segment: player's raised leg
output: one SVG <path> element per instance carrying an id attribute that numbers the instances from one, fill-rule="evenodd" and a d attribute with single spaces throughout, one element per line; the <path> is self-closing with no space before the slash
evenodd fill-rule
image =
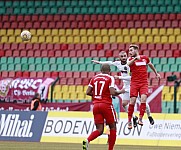
<path id="1" fill-rule="evenodd" d="M 154 120 L 152 116 L 151 117 L 151 112 L 150 107 L 148 103 L 146 103 L 146 111 L 150 124 L 153 125 L 154 124 Z"/>
<path id="2" fill-rule="evenodd" d="M 142 119 L 144 115 L 146 108 L 146 103 L 147 95 L 143 94 L 142 93 L 141 98 L 140 111 L 138 123 L 139 125 L 143 126 L 143 122 Z"/>
<path id="3" fill-rule="evenodd" d="M 131 97 L 130 102 L 128 109 L 128 129 L 132 129 L 132 124 L 131 120 L 133 115 L 135 102 L 136 102 L 136 97 Z"/>

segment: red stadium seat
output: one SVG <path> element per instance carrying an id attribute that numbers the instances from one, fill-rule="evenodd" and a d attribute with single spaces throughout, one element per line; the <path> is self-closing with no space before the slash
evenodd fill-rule
<path id="1" fill-rule="evenodd" d="M 155 22 L 153 21 L 154 22 L 150 21 L 150 23 L 147 21 L 142 21 L 142 28 L 148 28 L 150 24 L 150 26 L 155 26 Z"/>
<path id="2" fill-rule="evenodd" d="M 17 71 L 15 75 L 15 77 L 22 77 L 22 73 L 23 74 L 21 71 Z"/>
<path id="3" fill-rule="evenodd" d="M 91 53 L 91 51 L 89 50 L 84 50 L 84 57 L 90 57 Z"/>
<path id="4" fill-rule="evenodd" d="M 94 72 L 88 72 L 88 74 L 87 78 L 93 78 L 91 77 L 95 76 L 96 73 Z"/>
<path id="5" fill-rule="evenodd" d="M 69 57 L 69 51 L 62 51 L 62 57 Z"/>
<path id="6" fill-rule="evenodd" d="M 38 72 L 37 73 L 37 77 L 42 78 L 44 77 L 44 72 L 40 71 Z"/>
<path id="7" fill-rule="evenodd" d="M 3 47 L 4 50 L 10 50 L 11 49 L 10 46 L 12 45 L 5 43 Z"/>
<path id="8" fill-rule="evenodd" d="M 9 76 L 7 71 L 2 71 L 2 77 L 6 78 L 7 77 Z"/>
<path id="9" fill-rule="evenodd" d="M 68 44 L 62 44 L 61 46 L 61 50 L 68 50 Z M 56 44 L 55 47 L 55 49 L 58 49 L 60 45 L 58 44 Z"/>
<path id="10" fill-rule="evenodd" d="M 79 22 L 78 24 L 78 28 L 81 29 L 81 28 L 85 28 L 85 22 Z M 97 28 L 98 26 L 97 24 L 97 27 L 94 27 L 94 25 L 92 25 L 92 28 Z M 95 23 L 97 23 L 96 21 Z M 94 24 L 94 23 L 93 22 L 93 24 Z"/>
<path id="11" fill-rule="evenodd" d="M 53 50 L 49 50 L 48 53 L 48 57 L 55 57 L 55 52 Z"/>
<path id="12" fill-rule="evenodd" d="M 88 50 L 89 48 L 89 44 L 82 44 L 82 50 Z"/>
<path id="13" fill-rule="evenodd" d="M 13 56 L 15 57 L 19 57 L 20 55 L 20 51 L 18 50 L 13 50 Z"/>
<path id="14" fill-rule="evenodd" d="M 78 27 L 78 22 L 77 21 L 73 21 L 71 24 L 71 28 L 73 29 L 77 29 Z"/>
<path id="15" fill-rule="evenodd" d="M 80 77 L 80 72 L 74 72 L 73 75 L 74 78 L 80 78 L 81 76 Z"/>
<path id="16" fill-rule="evenodd" d="M 160 85 L 166 85 L 167 83 L 167 79 L 163 78 L 161 79 L 160 80 Z"/>
<path id="17" fill-rule="evenodd" d="M 171 48 L 170 49 L 170 44 L 163 44 L 163 50 L 170 50 Z"/>
<path id="18" fill-rule="evenodd" d="M 118 21 L 114 21 L 113 24 L 113 28 L 119 28 L 120 26 L 120 22 Z M 124 27 L 126 23 L 125 21 L 125 24 L 123 23 L 122 27 Z"/>
<path id="19" fill-rule="evenodd" d="M 74 78 L 70 77 L 72 78 L 68 78 L 67 80 L 67 84 L 70 85 L 74 85 L 75 83 L 74 82 Z"/>
<path id="20" fill-rule="evenodd" d="M 17 20 L 16 15 L 10 15 L 9 20 L 11 22 L 15 22 Z"/>
<path id="21" fill-rule="evenodd" d="M 13 54 L 12 55 L 12 50 L 6 50 L 5 53 L 6 58 L 7 57 L 11 57 Z"/>
<path id="22" fill-rule="evenodd" d="M 162 20 L 162 15 L 160 14 L 155 14 L 154 19 L 152 19 L 157 21 L 159 20 Z"/>
<path id="23" fill-rule="evenodd" d="M 142 26 L 142 24 L 140 20 L 135 20 L 135 24 L 134 27 L 137 28 L 141 28 Z"/>
<path id="24" fill-rule="evenodd" d="M 75 46 L 74 50 L 81 50 L 82 48 L 82 44 L 75 44 Z"/>
<path id="25" fill-rule="evenodd" d="M 33 44 L 29 43 L 27 43 L 26 46 L 26 50 L 32 50 L 33 48 Z"/>
<path id="26" fill-rule="evenodd" d="M 68 78 L 72 78 L 73 76 L 73 72 L 66 72 L 66 77 Z"/>
<path id="27" fill-rule="evenodd" d="M 68 19 L 68 15 L 61 15 L 61 21 L 67 21 Z"/>
<path id="28" fill-rule="evenodd" d="M 39 26 L 43 29 L 45 29 L 49 27 L 49 26 L 48 22 L 44 21 L 40 23 L 42 24 Z"/>
<path id="29" fill-rule="evenodd" d="M 126 17 L 127 22 L 128 21 L 132 21 L 133 19 L 133 15 L 131 14 L 127 14 Z"/>
<path id="30" fill-rule="evenodd" d="M 118 44 L 117 43 L 113 43 L 112 45 L 111 43 L 111 49 L 113 50 L 118 49 Z"/>
<path id="31" fill-rule="evenodd" d="M 99 49 L 98 54 L 97 56 L 93 56 L 96 57 L 98 56 L 99 57 L 105 57 L 105 50 L 100 50 Z"/>
<path id="32" fill-rule="evenodd" d="M 95 50 L 96 48 L 95 49 L 95 44 L 90 44 L 89 50 Z"/>
<path id="33" fill-rule="evenodd" d="M 27 22 L 31 20 L 32 20 L 30 15 L 25 15 L 24 17 L 24 21 Z"/>
<path id="34" fill-rule="evenodd" d="M 62 51 L 58 50 L 56 50 L 55 53 L 55 57 L 62 57 Z"/>
<path id="35" fill-rule="evenodd" d="M 96 50 L 100 50 L 103 49 L 103 44 L 97 44 L 96 46 Z"/>
<path id="36" fill-rule="evenodd" d="M 39 21 L 39 15 L 32 15 L 31 20 L 33 22 Z M 18 16 L 19 16 L 19 15 L 18 14 Z"/>
<path id="37" fill-rule="evenodd" d="M 158 86 L 159 84 L 159 80 L 155 78 L 153 78 L 151 84 L 153 86 Z"/>
<path id="38" fill-rule="evenodd" d="M 2 22 L 9 21 L 9 15 L 3 15 L 2 18 Z"/>
<path id="39" fill-rule="evenodd" d="M 46 50 L 42 50 L 41 53 L 41 57 L 47 57 L 48 55 L 48 51 Z M 35 53 L 36 53 L 36 52 L 35 51 Z"/>
<path id="40" fill-rule="evenodd" d="M 147 50 L 148 48 L 148 44 L 144 43 L 140 45 L 140 49 L 143 50 Z"/>
<path id="41" fill-rule="evenodd" d="M 167 28 L 171 27 L 171 21 L 170 20 L 166 20 L 164 23 L 164 27 Z"/>
<path id="42" fill-rule="evenodd" d="M 165 78 L 165 73 L 163 72 L 159 72 L 159 73 L 161 77 L 161 78 Z"/>
<path id="43" fill-rule="evenodd" d="M 82 85 L 82 78 L 76 78 L 75 81 L 75 85 Z"/>
<path id="44" fill-rule="evenodd" d="M 12 43 L 11 46 L 12 51 L 13 50 L 17 50 L 18 48 L 18 44 L 16 43 Z"/>
<path id="45" fill-rule="evenodd" d="M 88 29 L 92 27 L 92 22 L 91 21 L 87 21 L 86 23 L 85 21 L 85 28 Z"/>
<path id="46" fill-rule="evenodd" d="M 159 50 L 158 53 L 158 57 L 165 57 L 165 50 Z"/>
<path id="47" fill-rule="evenodd" d="M 79 14 L 78 14 L 76 18 L 77 21 L 82 21 L 83 19 L 83 15 Z"/>
<path id="48" fill-rule="evenodd" d="M 80 72 L 80 77 L 83 78 L 87 78 L 88 77 L 88 73 L 86 72 Z"/>
<path id="49" fill-rule="evenodd" d="M 172 72 L 165 72 L 165 78 L 167 78 L 167 77 L 172 75 Z"/>
<path id="50" fill-rule="evenodd" d="M 41 22 L 46 21 L 46 17 L 48 16 L 45 15 L 39 15 L 39 21 Z"/>
<path id="51" fill-rule="evenodd" d="M 30 77 L 33 77 L 31 78 L 36 77 L 37 77 L 37 72 L 33 71 L 31 72 L 30 73 Z"/>
<path id="52" fill-rule="evenodd" d="M 8 77 L 13 77 L 11 78 L 15 77 L 15 72 L 14 71 L 10 71 Z"/>
<path id="53" fill-rule="evenodd" d="M 77 57 L 76 52 L 78 51 L 74 50 L 70 50 L 72 51 L 69 51 L 69 57 Z"/>
<path id="54" fill-rule="evenodd" d="M 23 72 L 23 77 L 28 78 L 30 77 L 30 72 L 26 71 Z"/>
<path id="55" fill-rule="evenodd" d="M 89 78 L 83 78 L 82 83 L 82 85 L 88 85 L 90 80 Z"/>
<path id="56" fill-rule="evenodd" d="M 51 72 L 51 77 L 53 78 L 57 78 L 59 75 L 59 73 L 57 72 Z"/>
<path id="57" fill-rule="evenodd" d="M 150 55 L 147 56 L 154 57 L 158 57 L 157 52 L 157 50 L 151 50 Z"/>
<path id="58" fill-rule="evenodd" d="M 100 21 L 99 24 L 99 28 L 103 29 L 104 28 L 106 27 L 106 22 L 104 21 Z"/>
<path id="59" fill-rule="evenodd" d="M 59 77 L 62 78 L 66 77 L 66 72 L 59 72 Z"/>
<path id="60" fill-rule="evenodd" d="M 136 21 L 139 20 L 140 20 L 140 14 L 134 14 L 132 20 Z"/>
<path id="61" fill-rule="evenodd" d="M 111 48 L 111 44 L 110 43 L 106 43 L 105 45 L 104 43 L 104 50 L 110 50 Z"/>
<path id="62" fill-rule="evenodd" d="M 105 21 L 111 21 L 112 19 L 112 15 L 108 14 L 106 14 L 105 17 Z M 95 19 L 95 21 L 96 21 L 96 20 Z"/>
<path id="63" fill-rule="evenodd" d="M 98 55 L 98 54 L 97 50 L 92 50 L 91 53 L 91 55 L 89 56 L 93 57 L 97 57 Z"/>
<path id="64" fill-rule="evenodd" d="M 113 22 L 111 21 L 107 21 L 106 26 L 108 29 L 114 28 L 113 27 Z"/>
<path id="65" fill-rule="evenodd" d="M 40 44 L 36 43 L 34 44 L 33 45 L 33 49 L 35 50 L 39 50 L 40 48 Z"/>
<path id="66" fill-rule="evenodd" d="M 129 28 L 134 28 L 134 21 L 128 21 L 127 26 Z"/>
<path id="67" fill-rule="evenodd" d="M 34 51 L 32 50 L 28 50 L 27 55 L 27 57 L 33 57 L 34 55 Z"/>
<path id="68" fill-rule="evenodd" d="M 47 78 L 51 77 L 51 72 L 46 71 L 44 74 L 44 77 L 48 77 Z"/>
<path id="69" fill-rule="evenodd" d="M 6 56 L 5 55 L 5 51 L 4 50 L 0 50 L 0 57 Z"/>
<path id="70" fill-rule="evenodd" d="M 148 50 L 155 50 L 155 44 L 149 44 L 148 46 Z"/>
<path id="71" fill-rule="evenodd" d="M 76 50 L 76 57 L 83 57 L 83 50 Z"/>
<path id="72" fill-rule="evenodd" d="M 39 29 L 41 25 L 40 26 L 40 22 L 36 21 L 38 22 L 34 22 L 33 24 L 33 28 L 38 29 Z"/>
<path id="73" fill-rule="evenodd" d="M 147 20 L 151 21 L 154 20 L 154 16 L 155 18 L 154 14 L 148 14 L 147 16 Z"/>
<path id="74" fill-rule="evenodd" d="M 57 28 L 56 23 L 53 21 L 49 22 L 48 28 L 49 27 L 51 29 Z"/>
<path id="75" fill-rule="evenodd" d="M 171 50 L 177 50 L 178 48 L 178 44 L 174 43 L 172 44 L 171 45 Z"/>
<path id="76" fill-rule="evenodd" d="M 112 16 L 111 20 L 116 21 L 119 19 L 119 15 L 117 14 L 112 14 Z"/>
<path id="77" fill-rule="evenodd" d="M 181 53 L 180 50 L 174 50 L 173 57 L 181 57 Z"/>
<path id="78" fill-rule="evenodd" d="M 140 14 L 140 20 L 143 21 L 147 20 L 147 15 L 145 14 Z"/>
<path id="79" fill-rule="evenodd" d="M 46 43 L 42 43 L 41 45 L 40 43 L 40 50 L 45 50 L 47 47 Z"/>
<path id="80" fill-rule="evenodd" d="M 177 79 L 180 79 L 181 75 L 181 73 L 179 72 L 174 72 L 173 74 L 177 76 Z"/>
<path id="81" fill-rule="evenodd" d="M 158 50 L 162 50 L 163 49 L 162 44 L 158 43 L 160 44 L 155 44 L 155 49 Z"/>
<path id="82" fill-rule="evenodd" d="M 53 50 L 54 48 L 53 49 L 53 44 L 49 43 L 47 45 L 47 50 Z"/>
<path id="83" fill-rule="evenodd" d="M 60 14 L 57 14 L 53 15 L 54 19 L 52 20 L 56 21 L 60 21 L 61 19 L 61 15 Z"/>
<path id="84" fill-rule="evenodd" d="M 173 51 L 171 50 L 167 50 L 165 54 L 166 57 L 173 57 Z"/>
<path id="85" fill-rule="evenodd" d="M 169 20 L 169 14 L 165 14 L 167 13 L 163 14 L 162 15 L 162 20 Z"/>
<path id="86" fill-rule="evenodd" d="M 120 14 L 119 17 L 119 19 L 117 20 L 121 21 L 125 21 L 126 19 L 126 15 L 122 14 Z"/>
<path id="87" fill-rule="evenodd" d="M 146 28 L 148 27 L 152 28 L 156 27 L 157 22 L 155 20 L 151 20 L 153 21 L 150 21 L 148 26 Z M 148 23 L 148 22 L 147 21 L 147 23 Z"/>
<path id="88" fill-rule="evenodd" d="M 41 51 L 38 51 L 38 50 L 34 52 L 34 57 L 41 57 Z"/>
<path id="89" fill-rule="evenodd" d="M 27 50 L 21 50 L 20 55 L 22 57 L 26 57 L 27 55 Z"/>
<path id="90" fill-rule="evenodd" d="M 113 51 L 111 50 L 107 50 L 105 56 L 106 57 L 113 57 Z"/>
<path id="91" fill-rule="evenodd" d="M 97 18 L 98 21 L 104 21 L 105 19 L 104 15 L 100 14 L 99 14 Z"/>
<path id="92" fill-rule="evenodd" d="M 22 15 L 17 15 L 17 22 L 24 21 L 24 16 Z"/>
<path id="93" fill-rule="evenodd" d="M 46 21 L 53 21 L 54 20 L 54 16 L 52 15 L 46 15 Z"/>
<path id="94" fill-rule="evenodd" d="M 121 29 L 122 28 L 126 28 L 127 26 L 127 22 L 125 21 L 121 21 L 120 24 Z"/>
<path id="95" fill-rule="evenodd" d="M 64 21 L 63 28 L 68 29 L 70 28 L 71 24 L 70 22 L 65 22 Z"/>

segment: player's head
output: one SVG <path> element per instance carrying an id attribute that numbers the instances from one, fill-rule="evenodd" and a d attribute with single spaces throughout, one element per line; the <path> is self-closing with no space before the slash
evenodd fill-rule
<path id="1" fill-rule="evenodd" d="M 111 70 L 109 65 L 107 64 L 102 64 L 101 68 L 101 72 L 105 74 L 110 74 L 110 72 Z"/>
<path id="2" fill-rule="evenodd" d="M 131 44 L 129 47 L 129 55 L 132 57 L 136 57 L 139 53 L 138 54 L 139 46 L 135 44 Z"/>
<path id="3" fill-rule="evenodd" d="M 39 101 L 41 97 L 39 93 L 35 93 L 34 97 L 32 98 L 35 99 L 39 99 Z"/>
<path id="4" fill-rule="evenodd" d="M 125 51 L 121 51 L 119 54 L 119 58 L 122 63 L 126 63 L 127 61 L 127 53 Z"/>

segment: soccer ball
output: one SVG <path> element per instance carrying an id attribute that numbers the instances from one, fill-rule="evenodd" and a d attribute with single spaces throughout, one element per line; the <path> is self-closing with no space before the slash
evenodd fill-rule
<path id="1" fill-rule="evenodd" d="M 27 30 L 25 30 L 21 32 L 21 35 L 20 35 L 23 41 L 27 41 L 31 39 L 31 33 Z"/>

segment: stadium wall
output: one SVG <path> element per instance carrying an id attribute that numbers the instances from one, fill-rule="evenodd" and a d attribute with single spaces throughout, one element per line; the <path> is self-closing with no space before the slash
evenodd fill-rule
<path id="1" fill-rule="evenodd" d="M 0 111 L 0 141 L 25 141 L 48 142 L 76 143 L 81 143 L 95 128 L 93 120 L 93 116 L 91 112 L 43 112 L 21 111 Z M 146 116 L 144 118 L 144 127 L 139 126 L 131 130 L 127 129 L 127 113 L 121 113 L 121 118 L 117 126 L 117 139 L 116 144 L 121 145 L 141 145 L 164 146 L 181 146 L 180 139 L 181 141 L 181 116 L 177 114 L 152 114 L 155 119 L 155 125 L 151 126 Z M 107 135 L 103 134 L 99 138 L 92 142 L 94 144 L 107 144 Z"/>

